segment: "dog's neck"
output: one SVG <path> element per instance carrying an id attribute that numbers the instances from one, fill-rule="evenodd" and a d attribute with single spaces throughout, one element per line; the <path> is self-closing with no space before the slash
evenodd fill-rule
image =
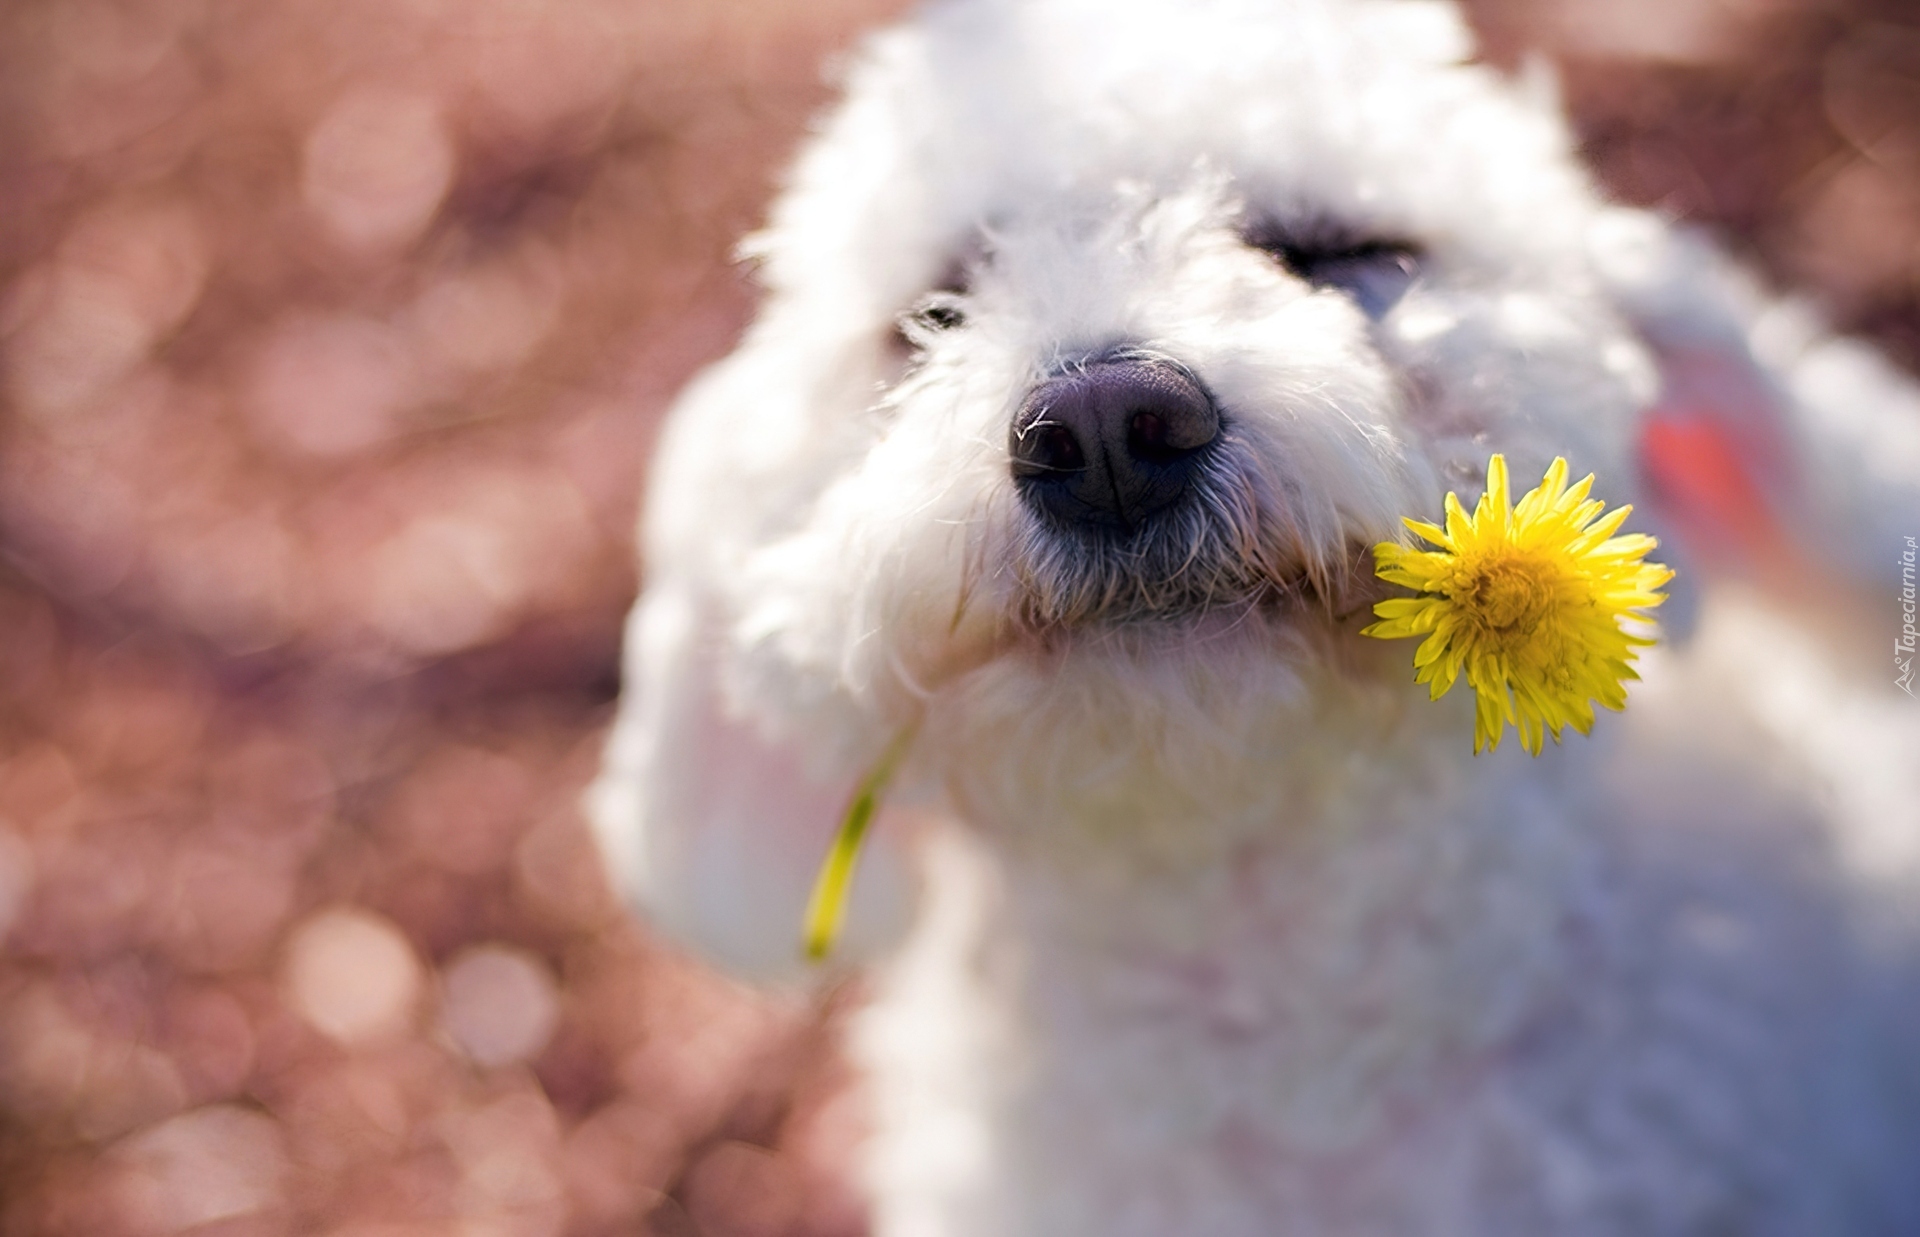
<path id="1" fill-rule="evenodd" d="M 1098 1179 L 1133 1161 L 1145 1172 L 1225 1138 L 1210 1163 L 1264 1163 L 1362 1149 L 1419 1097 L 1441 1095 L 1520 1030 L 1564 966 L 1569 885 L 1586 869 L 1577 830 L 1555 804 L 1559 761 L 1530 762 L 1518 751 L 1473 758 L 1468 719 L 1447 705 L 1406 711 L 1403 695 L 1348 681 L 1322 691 L 1310 679 L 1256 684 L 1228 666 L 1218 687 L 1232 724 L 1199 730 L 1194 716 L 1103 713 L 1105 689 L 1142 699 L 1139 682 L 1077 683 L 1056 668 L 1053 690 L 1023 698 L 1014 678 L 979 685 L 964 707 L 981 729 L 946 737 L 968 747 L 949 782 L 963 823 L 929 849 L 931 910 L 874 1019 L 925 1023 L 921 1032 L 887 1031 L 869 1042 L 917 1045 L 897 1067 L 926 1080 L 928 1034 L 953 1044 L 952 1067 L 994 1150 L 991 1178 L 1024 1202 L 1078 1188 L 1069 1182 L 1022 1181 L 1022 1162 L 1060 1164 L 1062 1144 L 1082 1148 Z"/>

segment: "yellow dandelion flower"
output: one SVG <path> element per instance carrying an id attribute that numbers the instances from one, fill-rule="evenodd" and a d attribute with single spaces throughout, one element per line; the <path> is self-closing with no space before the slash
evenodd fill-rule
<path id="1" fill-rule="evenodd" d="M 1361 633 L 1379 638 L 1426 637 L 1415 653 L 1416 682 L 1428 684 L 1433 700 L 1448 692 L 1463 672 L 1477 695 L 1475 752 L 1497 748 L 1507 723 L 1515 726 L 1527 751 L 1538 756 L 1549 732 L 1557 743 L 1565 726 L 1589 733 L 1595 702 L 1616 711 L 1623 708 L 1637 648 L 1654 640 L 1625 630 L 1623 619 L 1648 620 L 1645 612 L 1666 600 L 1659 590 L 1673 575 L 1664 565 L 1642 561 L 1656 540 L 1643 534 L 1614 535 L 1632 509 L 1626 505 L 1601 515 L 1606 504 L 1588 498 L 1592 474 L 1568 487 L 1566 460 L 1556 457 L 1540 485 L 1511 507 L 1505 459 L 1496 453 L 1488 463 L 1486 490 L 1470 517 L 1454 493 L 1447 494 L 1445 528 L 1409 518 L 1402 522 L 1434 550 L 1384 543 L 1375 546 L 1376 572 L 1382 579 L 1414 589 L 1420 596 L 1382 601 L 1373 607 L 1379 620 Z"/>

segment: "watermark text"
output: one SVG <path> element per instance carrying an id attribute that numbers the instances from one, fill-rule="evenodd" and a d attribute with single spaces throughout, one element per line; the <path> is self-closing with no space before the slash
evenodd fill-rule
<path id="1" fill-rule="evenodd" d="M 1899 594 L 1902 624 L 1893 646 L 1897 685 L 1910 696 L 1914 695 L 1914 657 L 1920 634 L 1916 629 L 1916 556 L 1918 551 L 1915 536 L 1907 536 L 1901 558 L 1901 588 Z"/>

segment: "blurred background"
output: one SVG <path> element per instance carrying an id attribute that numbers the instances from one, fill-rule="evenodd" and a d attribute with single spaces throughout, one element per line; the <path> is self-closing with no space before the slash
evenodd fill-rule
<path id="1" fill-rule="evenodd" d="M 850 991 L 803 1003 L 748 993 L 651 944 L 611 902 L 577 809 L 617 688 L 618 625 L 637 585 L 631 530 L 651 435 L 676 386 L 731 344 L 752 304 L 728 248 L 755 223 L 838 55 L 900 0 L 7 0 L 0 8 L 0 1235 L 856 1237 L 864 1223 L 846 1174 L 861 1109 L 831 1042 Z M 1508 66 L 1537 51 L 1556 65 L 1586 151 L 1615 195 L 1714 225 L 1778 287 L 1798 289 L 1911 369 L 1920 361 L 1920 4 L 1912 0 L 1472 0 L 1489 57 Z"/>

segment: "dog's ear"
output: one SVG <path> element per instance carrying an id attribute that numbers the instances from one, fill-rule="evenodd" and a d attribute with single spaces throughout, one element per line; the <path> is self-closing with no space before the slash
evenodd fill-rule
<path id="1" fill-rule="evenodd" d="M 1619 208 L 1602 213 L 1591 234 L 1594 263 L 1616 304 L 1647 342 L 1660 369 L 1660 392 L 1638 428 L 1639 456 L 1654 521 L 1677 535 L 1689 564 L 1712 571 L 1731 570 L 1771 583 L 1806 588 L 1808 580 L 1841 578 L 1874 589 L 1897 581 L 1907 538 L 1920 534 L 1920 386 L 1867 344 L 1826 334 L 1806 307 L 1766 297 L 1752 279 L 1703 237 L 1645 212 Z"/>
<path id="2" fill-rule="evenodd" d="M 622 708 L 587 806 L 615 883 L 656 928 L 739 975 L 778 982 L 809 979 L 821 972 L 802 958 L 802 929 L 808 894 L 863 770 L 823 770 L 812 766 L 729 707 L 718 670 L 725 632 L 692 589 L 669 580 L 651 584 L 628 622 Z M 863 960 L 892 943 L 904 929 L 910 898 L 902 849 L 884 813 L 872 831 L 853 889 L 835 963 Z"/>

